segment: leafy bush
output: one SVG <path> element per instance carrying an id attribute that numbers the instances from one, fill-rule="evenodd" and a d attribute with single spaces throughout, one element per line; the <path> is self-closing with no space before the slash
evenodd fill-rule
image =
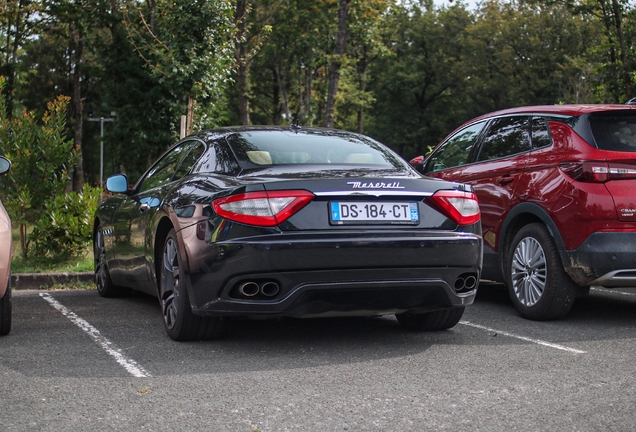
<path id="1" fill-rule="evenodd" d="M 4 91 L 5 79 L 0 76 L 0 152 L 12 162 L 12 167 L 3 182 L 0 194 L 13 223 L 18 225 L 20 232 L 20 247 L 23 259 L 27 260 L 30 247 L 30 236 L 27 227 L 34 225 L 39 219 L 46 218 L 46 203 L 54 197 L 62 196 L 69 181 L 69 176 L 78 159 L 78 155 L 74 148 L 73 141 L 66 139 L 66 111 L 70 98 L 62 96 L 47 104 L 47 109 L 39 123 L 33 113 L 26 110 L 16 115 L 7 111 L 6 95 Z"/>
<path id="2" fill-rule="evenodd" d="M 35 258 L 57 261 L 64 260 L 82 255 L 92 242 L 92 220 L 100 199 L 101 189 L 92 187 L 86 184 L 80 194 L 74 192 L 58 195 L 45 203 L 42 215 L 36 222 L 31 235 L 33 242 L 33 254 Z"/>

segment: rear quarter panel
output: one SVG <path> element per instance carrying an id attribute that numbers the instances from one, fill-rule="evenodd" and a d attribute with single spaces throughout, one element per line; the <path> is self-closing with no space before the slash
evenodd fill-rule
<path id="1" fill-rule="evenodd" d="M 11 253 L 12 243 L 11 224 L 10 219 L 6 211 L 1 202 L 0 203 L 0 298 L 4 296 L 9 280 L 10 275 Z"/>

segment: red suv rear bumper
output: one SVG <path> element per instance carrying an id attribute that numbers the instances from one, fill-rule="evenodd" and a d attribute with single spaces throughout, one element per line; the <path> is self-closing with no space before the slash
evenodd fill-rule
<path id="1" fill-rule="evenodd" d="M 562 253 L 563 262 L 566 271 L 574 281 L 583 286 L 603 286 L 608 288 L 625 287 L 636 287 L 636 232 L 596 232 L 591 235 L 579 248 L 573 251 L 566 251 Z"/>

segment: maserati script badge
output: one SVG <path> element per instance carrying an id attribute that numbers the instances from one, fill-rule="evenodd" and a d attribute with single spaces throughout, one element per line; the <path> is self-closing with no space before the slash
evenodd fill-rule
<path id="1" fill-rule="evenodd" d="M 351 182 L 347 182 L 347 184 L 352 185 L 352 189 L 405 189 L 399 182 L 394 182 L 390 183 L 380 182 L 375 183 L 373 182 L 367 182 L 353 181 Z"/>

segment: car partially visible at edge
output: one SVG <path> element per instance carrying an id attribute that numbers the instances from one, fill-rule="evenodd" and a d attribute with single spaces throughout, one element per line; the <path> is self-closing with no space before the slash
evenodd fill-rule
<path id="1" fill-rule="evenodd" d="M 6 335 L 11 331 L 12 309 L 11 276 L 11 264 L 12 242 L 11 221 L 1 201 L 0 204 L 0 336 Z M 11 164 L 7 158 L 0 156 L 0 176 L 5 174 L 9 171 Z"/>
<path id="2" fill-rule="evenodd" d="M 523 317 L 537 320 L 563 317 L 568 313 L 576 297 L 587 293 L 592 285 L 612 288 L 636 286 L 636 105 L 562 105 L 520 107 L 490 113 L 467 122 L 449 135 L 426 157 L 415 157 L 410 163 L 426 176 L 470 184 L 477 195 L 481 211 L 484 242 L 484 259 L 483 278 L 506 283 L 513 302 Z"/>

